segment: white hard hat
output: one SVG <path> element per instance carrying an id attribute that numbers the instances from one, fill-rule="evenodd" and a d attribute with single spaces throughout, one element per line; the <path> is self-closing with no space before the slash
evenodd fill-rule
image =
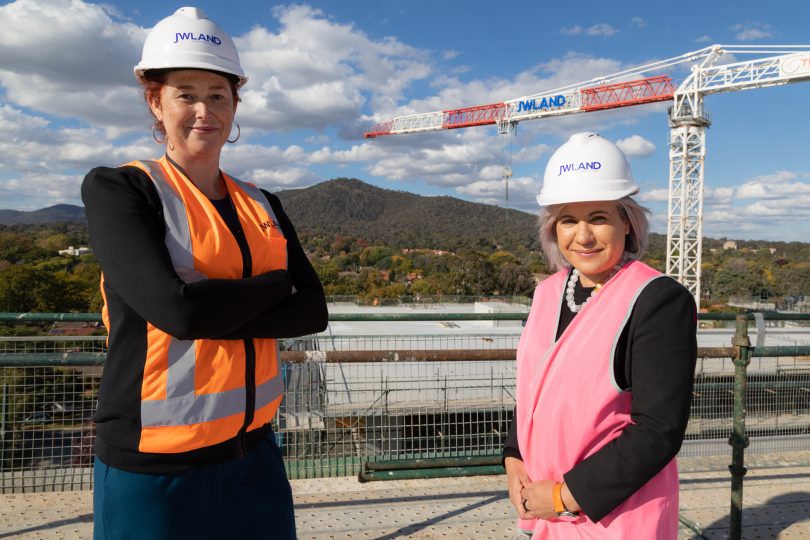
<path id="1" fill-rule="evenodd" d="M 207 17 L 202 9 L 191 7 L 182 7 L 172 15 L 163 19 L 151 30 L 144 43 L 141 61 L 134 68 L 135 76 L 141 81 L 145 71 L 153 69 L 179 69 L 186 68 L 211 70 L 236 76 L 239 80 L 237 87 L 241 86 L 248 80 L 240 64 L 238 53 L 232 39 L 221 27 Z"/>
<path id="2" fill-rule="evenodd" d="M 631 170 L 625 154 L 612 142 L 593 132 L 584 132 L 571 135 L 567 142 L 558 148 L 551 157 L 545 170 L 543 186 L 536 199 L 541 206 L 589 201 L 616 200 L 639 192 L 639 187 L 634 183 Z"/>

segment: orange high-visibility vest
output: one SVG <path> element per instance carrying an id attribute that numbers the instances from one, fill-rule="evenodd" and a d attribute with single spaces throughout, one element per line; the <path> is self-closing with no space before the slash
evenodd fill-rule
<path id="1" fill-rule="evenodd" d="M 147 322 L 147 354 L 141 386 L 141 429 L 139 451 L 153 453 L 180 453 L 203 448 L 234 438 L 244 426 L 250 388 L 246 387 L 246 366 L 245 341 L 208 339 L 179 340 Z M 176 167 L 165 156 L 157 161 L 135 161 L 129 164 L 143 170 L 153 181 L 162 203 L 166 225 L 165 242 L 175 268 L 191 269 L 210 278 L 239 279 L 243 277 L 242 254 L 235 238 L 209 199 Z M 255 186 L 223 174 L 228 192 L 242 226 L 252 261 L 252 276 L 287 267 L 286 242 L 276 217 L 264 194 Z M 253 418 L 246 432 L 261 427 L 272 420 L 282 399 L 283 385 L 276 339 L 252 339 L 255 352 L 255 402 Z M 105 304 L 103 315 L 108 331 L 110 327 Z"/>

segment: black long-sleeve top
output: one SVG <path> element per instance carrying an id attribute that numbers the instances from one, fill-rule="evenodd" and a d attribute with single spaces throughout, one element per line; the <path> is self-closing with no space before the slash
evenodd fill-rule
<path id="1" fill-rule="evenodd" d="M 618 343 L 614 363 L 614 373 L 618 386 L 632 394 L 631 424 L 626 427 L 621 435 L 564 474 L 566 484 L 585 514 L 594 522 L 599 521 L 633 494 L 664 467 L 679 451 L 688 421 L 697 351 L 696 334 L 696 311 L 694 299 L 685 288 L 673 279 L 653 280 L 640 294 Z M 514 417 L 503 448 L 503 456 L 521 459 Z M 575 316 L 563 299 L 559 325 L 556 338 L 560 337 Z M 583 287 L 577 282 L 575 289 L 575 302 L 580 305 L 589 297 L 593 289 Z"/>
<path id="2" fill-rule="evenodd" d="M 279 270 L 240 279 L 208 279 L 187 283 L 178 276 L 165 245 L 166 228 L 161 201 L 151 179 L 141 169 L 131 167 L 97 168 L 88 173 L 82 185 L 82 196 L 88 221 L 91 245 L 104 273 L 104 292 L 110 319 L 117 321 L 109 339 L 109 348 L 95 416 L 97 433 L 96 452 L 105 463 L 137 472 L 167 473 L 193 466 L 222 461 L 240 455 L 242 443 L 232 440 L 198 450 L 177 454 L 145 454 L 137 452 L 139 432 L 138 415 L 143 359 L 146 353 L 146 321 L 180 339 L 219 339 L 284 338 L 316 333 L 326 327 L 328 317 L 323 289 L 278 198 L 264 191 L 287 242 L 288 270 Z M 241 247 L 242 228 L 228 198 L 214 203 Z M 243 443 L 249 448 L 263 439 L 269 431 L 267 427 L 247 432 Z"/>

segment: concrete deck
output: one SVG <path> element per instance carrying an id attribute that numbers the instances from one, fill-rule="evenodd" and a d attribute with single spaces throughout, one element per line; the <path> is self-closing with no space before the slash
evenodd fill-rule
<path id="1" fill-rule="evenodd" d="M 361 484 L 354 478 L 293 480 L 299 539 L 333 539 L 462 538 L 517 540 L 523 538 L 514 527 L 514 514 L 506 495 L 504 475 L 465 478 L 390 481 Z M 804 539 L 810 536 L 810 452 L 774 457 L 751 457 L 744 487 L 743 539 Z M 0 496 L 0 539 L 89 539 L 92 534 L 92 492 L 83 491 Z M 681 465 L 681 515 L 698 524 L 710 540 L 728 538 L 729 489 L 730 481 L 729 473 L 718 468 L 717 464 L 695 459 Z M 682 526 L 680 539 L 701 538 Z M 696 472 L 709 466 L 715 472 Z"/>

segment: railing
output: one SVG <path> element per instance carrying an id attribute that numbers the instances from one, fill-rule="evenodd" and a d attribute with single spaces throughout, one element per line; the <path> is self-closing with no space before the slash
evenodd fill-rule
<path id="1" fill-rule="evenodd" d="M 481 332 L 464 335 L 336 336 L 326 334 L 285 341 L 282 354 L 285 396 L 274 424 L 290 478 L 355 475 L 365 470 L 366 477 L 405 477 L 499 471 L 496 461 L 514 409 L 514 355 L 520 327 L 513 332 Z M 701 326 L 737 321 L 736 337 L 724 329 L 702 330 L 701 340 L 725 345 L 699 348 L 691 417 L 681 457 L 727 455 L 732 443 L 734 492 L 742 502 L 743 451 L 777 453 L 810 449 L 810 329 L 767 328 L 768 324 L 807 325 L 810 315 L 700 315 Z M 43 336 L 39 337 L 0 337 L 0 493 L 91 488 L 94 428 L 91 419 L 105 355 L 104 337 Z M 330 321 L 405 321 L 524 320 L 526 313 L 401 313 L 393 314 L 331 314 Z M 98 321 L 96 314 L 0 314 L 0 321 Z M 755 340 L 791 345 L 751 346 L 747 334 L 750 320 Z"/>

